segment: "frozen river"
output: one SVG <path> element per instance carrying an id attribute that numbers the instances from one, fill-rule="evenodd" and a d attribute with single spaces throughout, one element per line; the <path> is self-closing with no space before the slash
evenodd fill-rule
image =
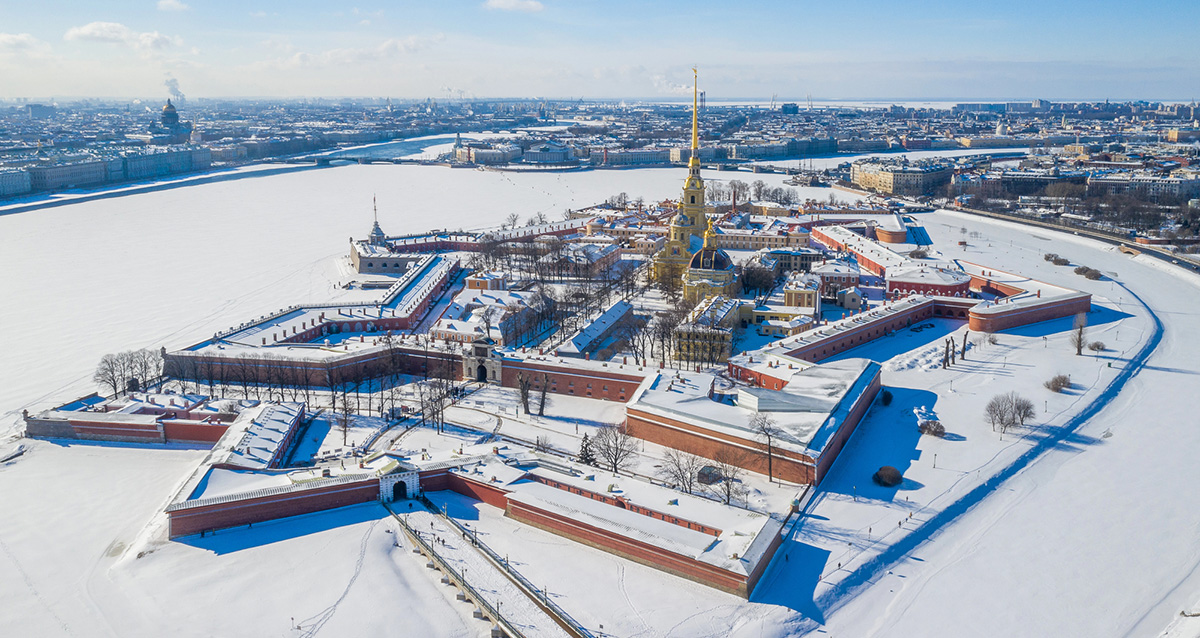
<path id="1" fill-rule="evenodd" d="M 0 318 L 6 340 L 0 367 L 0 434 L 17 426 L 21 409 L 41 409 L 95 389 L 89 377 L 105 353 L 148 347 L 176 348 L 206 337 L 220 329 L 300 301 L 327 299 L 344 293 L 337 286 L 346 269 L 339 258 L 347 254 L 349 237 L 365 237 L 372 223 L 371 197 L 377 197 L 380 223 L 388 234 L 414 233 L 436 228 L 467 229 L 496 225 L 512 212 L 526 218 L 540 212 L 555 220 L 567 209 L 587 207 L 620 192 L 651 201 L 678 196 L 685 169 L 667 168 L 565 173 L 515 173 L 416 166 L 350 165 L 167 189 L 0 216 L 0 294 L 7 310 Z M 828 198 L 830 189 L 798 189 L 802 198 Z M 771 185 L 782 185 L 783 175 L 760 175 Z M 708 179 L 728 179 L 730 174 L 706 173 Z"/>

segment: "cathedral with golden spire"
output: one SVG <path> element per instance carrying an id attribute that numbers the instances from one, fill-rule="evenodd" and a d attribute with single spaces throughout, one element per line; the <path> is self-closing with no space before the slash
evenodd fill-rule
<path id="1" fill-rule="evenodd" d="M 682 279 L 685 299 L 693 303 L 711 294 L 733 295 L 735 279 L 733 265 L 727 254 L 716 247 L 715 232 L 705 213 L 705 186 L 700 172 L 698 110 L 698 72 L 693 68 L 694 78 L 691 153 L 688 165 L 688 175 L 684 182 L 683 193 L 677 213 L 670 222 L 668 239 L 662 250 L 653 257 L 652 276 L 657 280 L 678 277 Z M 703 239 L 698 235 L 703 228 Z"/>

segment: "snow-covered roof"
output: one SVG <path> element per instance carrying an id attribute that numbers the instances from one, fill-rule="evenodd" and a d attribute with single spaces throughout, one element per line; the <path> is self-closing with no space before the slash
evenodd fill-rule
<path id="1" fill-rule="evenodd" d="M 266 403 L 255 408 L 245 410 L 232 422 L 214 447 L 211 457 L 213 465 L 226 465 L 250 469 L 265 469 L 273 466 L 282 452 L 281 447 L 289 440 L 291 432 L 303 415 L 305 404 L 301 402 Z"/>
<path id="2" fill-rule="evenodd" d="M 612 475 L 595 468 L 559 459 L 551 459 L 519 447 L 505 446 L 494 453 L 473 456 L 452 470 L 467 478 L 505 489 L 509 500 L 554 513 L 591 526 L 742 575 L 750 575 L 785 522 L 781 518 L 722 504 L 633 477 Z M 623 507 L 594 498 L 587 494 L 625 503 Z M 650 510 L 656 514 L 650 515 L 637 509 Z"/>
<path id="3" fill-rule="evenodd" d="M 563 356 L 580 356 L 591 349 L 597 341 L 602 339 L 611 331 L 614 326 L 632 311 L 632 305 L 623 300 L 619 300 L 607 308 L 603 313 L 573 334 L 568 340 L 556 349 L 556 353 Z"/>
<path id="4" fill-rule="evenodd" d="M 764 413 L 772 417 L 781 431 L 777 441 L 780 446 L 789 450 L 814 455 L 819 453 L 824 441 L 817 434 L 827 427 L 838 427 L 829 420 L 839 405 L 854 398 L 852 391 L 861 386 L 860 379 L 872 379 L 879 371 L 879 365 L 864 359 L 847 359 L 841 361 L 802 368 L 772 369 L 772 377 L 787 375 L 788 383 L 780 390 L 743 386 L 739 386 L 738 401 L 734 404 L 709 398 L 708 391 L 716 379 L 712 373 L 660 373 L 649 382 L 643 384 L 630 403 L 631 408 L 697 425 L 727 435 L 750 441 L 757 440 L 757 434 L 750 429 L 750 421 L 757 413 Z M 819 439 L 821 445 L 813 445 Z"/>
<path id="5" fill-rule="evenodd" d="M 924 265 L 915 263 L 914 264 L 887 270 L 885 279 L 889 282 L 937 285 L 946 286 L 960 285 L 969 283 L 971 276 L 963 271 Z"/>

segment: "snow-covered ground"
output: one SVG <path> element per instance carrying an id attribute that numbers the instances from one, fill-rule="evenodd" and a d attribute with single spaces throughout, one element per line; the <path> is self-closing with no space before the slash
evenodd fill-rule
<path id="1" fill-rule="evenodd" d="M 869 346 L 885 363 L 884 382 L 896 395 L 891 407 L 872 410 L 814 504 L 749 603 L 529 528 L 517 527 L 488 543 L 520 543 L 546 550 L 528 565 L 530 579 L 543 577 L 571 615 L 619 635 L 775 635 L 810 630 L 846 635 L 1158 635 L 1184 611 L 1200 607 L 1200 495 L 1191 486 L 1200 434 L 1193 408 L 1200 347 L 1192 336 L 1200 310 L 1197 277 L 1147 258 L 1133 258 L 1077 237 L 940 212 L 920 216 L 944 254 L 1091 291 L 1098 297 L 1091 338 L 1106 341 L 1109 351 L 1076 358 L 1065 343 L 1066 322 L 1033 325 L 974 351 L 951 371 L 931 369 L 929 348 L 963 327 L 935 322 L 934 332 L 898 335 Z M 16 430 L 21 409 L 39 409 L 93 390 L 91 371 L 102 354 L 133 348 L 185 345 L 238 322 L 296 302 L 339 298 L 345 237 L 364 235 L 371 225 L 370 196 L 378 195 L 381 225 L 391 234 L 496 224 L 508 213 L 558 215 L 622 191 L 651 200 L 678 195 L 679 169 L 519 174 L 408 166 L 351 166 L 169 189 L 0 217 L 0 295 L 7 303 L 0 324 L 7 338 L 0 370 L 0 433 Z M 406 627 L 415 635 L 476 635 L 485 630 L 405 553 L 393 551 L 382 509 L 367 506 L 229 532 L 184 543 L 152 542 L 162 507 L 204 455 L 200 451 L 171 448 L 31 442 L 29 452 L 0 466 L 0 625 L 14 635 L 160 635 L 185 629 L 199 635 L 288 635 L 290 620 L 333 636 Z M 1013 389 L 1039 402 L 1038 424 L 999 439 L 983 421 L 982 405 L 992 394 Z M 1138 347 L 1158 334 L 1151 312 L 1162 322 L 1161 339 L 1141 369 L 1115 391 L 1104 392 Z M 952 436 L 943 441 L 914 436 L 913 406 L 935 410 Z M 884 463 L 897 464 L 909 480 L 902 492 L 875 493 L 869 474 Z M 1093 283 L 1041 260 L 1042 252 L 1056 252 L 1115 278 Z M 1099 413 L 1060 440 L 1052 426 L 1095 399 L 1107 402 Z M 1060 371 L 1077 383 L 1070 394 L 1052 395 L 1040 383 Z M 956 246 L 962 225 L 985 234 L 963 250 Z M 505 418 L 501 431 L 538 426 Z M 429 432 L 414 430 L 401 443 L 417 443 Z M 1171 636 L 1191 635 L 1182 621 Z M 801 196 L 827 198 L 827 188 Z"/>
<path id="2" fill-rule="evenodd" d="M 1145 258 L 1131 258 L 1104 246 L 1078 238 L 937 212 L 921 217 L 948 257 L 960 257 L 1094 292 L 1096 296 L 1088 338 L 1106 342 L 1110 350 L 1077 358 L 1066 341 L 1069 319 L 999 334 L 999 342 L 968 353 L 968 362 L 941 371 L 928 346 L 907 349 L 923 337 L 902 333 L 852 352 L 887 357 L 883 379 L 896 398 L 890 407 L 873 410 L 826 481 L 808 519 L 784 547 L 793 560 L 773 566 L 755 600 L 783 604 L 810 617 L 809 630 L 846 635 L 1155 635 L 1200 597 L 1200 552 L 1193 541 L 1200 526 L 1200 498 L 1190 486 L 1191 465 L 1200 437 L 1191 405 L 1200 348 L 1190 338 L 1199 304 L 1197 277 Z M 982 407 L 993 394 L 1015 390 L 1037 403 L 1036 425 L 1001 437 L 983 420 Z M 1108 273 L 1139 296 L 1149 309 L 1113 281 L 1091 282 L 1040 259 L 1043 252 L 1055 252 Z M 933 408 L 951 435 L 942 440 L 917 435 L 912 407 Z M 907 482 L 896 491 L 873 486 L 869 474 L 886 463 L 903 469 Z M 1059 396 L 1041 387 L 1042 381 L 1059 372 L 1072 374 L 1073 389 Z M 1076 429 L 1055 429 L 1094 401 L 1104 409 Z M 963 250 L 951 246 L 954 233 L 964 224 L 986 235 Z M 1118 377 L 1141 347 L 1153 348 L 1148 360 L 1124 385 Z M 950 328 L 960 336 L 964 328 L 934 321 L 933 350 Z M 786 568 L 799 554 L 808 566 L 798 573 Z M 1156 317 L 1163 323 L 1161 342 L 1156 343 Z"/>

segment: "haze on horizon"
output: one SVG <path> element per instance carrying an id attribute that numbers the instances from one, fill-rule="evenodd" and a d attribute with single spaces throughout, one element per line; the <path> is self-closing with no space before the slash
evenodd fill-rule
<path id="1" fill-rule="evenodd" d="M 138 97 L 168 95 L 163 83 L 173 78 L 190 97 L 268 97 L 369 96 L 417 99 L 429 97 L 674 98 L 690 91 L 692 65 L 701 67 L 701 86 L 712 99 L 766 97 L 836 99 L 930 99 L 1189 100 L 1200 91 L 1200 45 L 1184 26 L 1200 20 L 1200 3 L 1174 0 L 1147 5 L 1106 0 L 1067 2 L 1015 0 L 1004 5 L 949 2 L 898 3 L 876 0 L 848 3 L 766 1 L 749 7 L 727 2 L 636 2 L 629 0 L 454 0 L 430 3 L 365 1 L 337 6 L 317 1 L 140 0 L 132 2 L 61 0 L 48 3 L 0 3 L 0 98 Z"/>

